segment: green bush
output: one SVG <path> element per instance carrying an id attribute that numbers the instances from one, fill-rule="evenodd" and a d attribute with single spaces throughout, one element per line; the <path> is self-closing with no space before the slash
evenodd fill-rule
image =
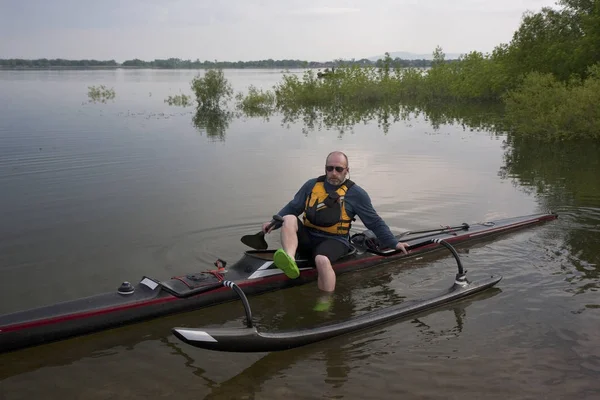
<path id="1" fill-rule="evenodd" d="M 192 104 L 192 97 L 184 94 L 180 94 L 182 95 L 168 96 L 169 97 L 163 101 L 171 106 L 177 106 L 184 107 L 191 106 Z"/>
<path id="2" fill-rule="evenodd" d="M 237 108 L 239 109 L 249 116 L 264 116 L 270 114 L 273 110 L 275 102 L 275 96 L 273 92 L 260 90 L 251 84 L 248 89 L 248 93 L 245 97 L 241 92 L 235 97 L 238 101 Z"/>
<path id="3" fill-rule="evenodd" d="M 207 71 L 203 77 L 198 76 L 194 78 L 191 85 L 192 89 L 195 94 L 199 109 L 211 110 L 215 110 L 225 106 L 226 101 L 232 97 L 233 91 L 231 84 L 226 79 L 222 70 L 211 70 L 213 69 Z"/>
<path id="4" fill-rule="evenodd" d="M 558 140 L 600 137 L 600 63 L 588 68 L 588 77 L 584 80 L 575 76 L 567 82 L 559 81 L 553 74 L 533 72 L 528 74 L 519 88 L 510 91 L 505 95 L 506 111 L 506 118 L 514 134 L 525 137 L 531 137 L 544 140 Z"/>
<path id="5" fill-rule="evenodd" d="M 100 102 L 105 103 L 109 100 L 113 100 L 116 96 L 114 88 L 108 88 L 104 85 L 97 86 L 99 87 L 93 86 L 88 86 L 88 97 L 90 100 L 90 102 Z"/>

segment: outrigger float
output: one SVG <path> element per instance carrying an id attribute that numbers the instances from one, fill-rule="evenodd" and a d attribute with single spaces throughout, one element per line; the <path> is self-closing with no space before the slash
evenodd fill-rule
<path id="1" fill-rule="evenodd" d="M 297 259 L 301 275 L 296 279 L 290 279 L 272 264 L 275 250 L 268 250 L 263 238 L 258 234 L 251 240 L 242 241 L 257 250 L 246 250 L 241 258 L 230 266 L 220 259 L 215 262 L 216 269 L 178 276 L 162 281 L 146 276 L 134 285 L 124 281 L 115 291 L 0 316 L 0 353 L 68 338 L 176 313 L 189 311 L 238 299 L 235 288 L 243 291 L 244 297 L 300 285 L 316 280 L 317 274 L 311 260 Z M 398 238 L 409 244 L 412 250 L 407 256 L 396 250 L 376 248 L 370 245 L 369 231 L 354 234 L 351 239 L 354 250 L 332 265 L 337 274 L 377 267 L 392 262 L 398 262 L 443 249 L 445 244 L 452 245 L 467 243 L 526 228 L 557 218 L 555 213 L 542 213 L 471 224 L 464 223 L 432 229 L 401 233 Z M 453 289 L 444 302 L 471 293 L 476 286 L 467 286 Z M 314 332 L 319 337 L 330 337 L 330 330 Z M 269 347 L 257 335 L 258 341 L 254 348 Z M 292 342 L 284 341 L 279 346 L 286 349 Z M 367 317 L 347 323 L 359 324 Z M 246 335 L 252 336 L 251 331 L 244 331 Z M 421 310 L 424 305 L 420 305 L 414 310 Z M 375 314 L 367 318 L 380 318 Z M 235 289 L 230 290 L 225 283 Z M 437 303 L 439 299 L 429 303 Z M 340 327 L 335 329 L 350 329 Z"/>
<path id="2" fill-rule="evenodd" d="M 426 299 L 384 308 L 344 321 L 309 329 L 281 331 L 275 333 L 259 332 L 253 323 L 251 309 L 247 298 L 242 290 L 234 282 L 224 281 L 223 286 L 230 288 L 239 296 L 242 301 L 246 316 L 246 328 L 173 328 L 174 335 L 184 342 L 196 347 L 212 350 L 231 352 L 265 352 L 285 350 L 310 344 L 384 323 L 395 319 L 409 316 L 456 301 L 483 291 L 496 285 L 503 277 L 492 277 L 483 281 L 474 283 L 467 280 L 464 268 L 456 250 L 448 243 L 441 239 L 430 239 L 409 247 L 410 250 L 436 243 L 449 249 L 457 262 L 458 270 L 453 284 L 447 291 Z"/>

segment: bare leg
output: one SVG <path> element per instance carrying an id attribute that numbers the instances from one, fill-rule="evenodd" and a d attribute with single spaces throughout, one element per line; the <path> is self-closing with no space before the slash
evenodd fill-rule
<path id="1" fill-rule="evenodd" d="M 334 271 L 331 265 L 329 258 L 323 255 L 317 255 L 315 258 L 315 262 L 318 273 L 318 288 L 323 291 L 328 292 L 332 292 L 335 290 L 336 280 L 336 276 Z"/>
<path id="2" fill-rule="evenodd" d="M 296 216 L 292 215 L 287 215 L 283 217 L 283 223 L 281 229 L 281 240 L 284 251 L 294 260 L 296 252 L 298 245 L 298 239 L 297 235 L 298 229 L 298 220 Z"/>

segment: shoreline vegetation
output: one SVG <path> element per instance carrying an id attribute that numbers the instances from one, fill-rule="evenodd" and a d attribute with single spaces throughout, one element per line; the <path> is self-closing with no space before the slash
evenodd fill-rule
<path id="1" fill-rule="evenodd" d="M 320 62 L 316 61 L 295 60 L 291 59 L 275 60 L 271 59 L 251 61 L 200 61 L 182 60 L 178 58 L 158 59 L 151 61 L 145 61 L 137 59 L 127 60 L 122 63 L 118 63 L 114 60 L 103 60 L 85 59 L 81 60 L 51 59 L 41 58 L 43 59 L 0 59 L 0 70 L 59 69 L 296 69 L 319 68 L 331 68 L 337 66 L 338 60 Z M 426 68 L 431 66 L 433 60 L 423 59 L 414 59 L 414 60 L 395 58 L 393 62 L 395 66 L 406 67 Z M 362 66 L 377 66 L 382 60 L 373 61 L 365 58 L 358 60 L 353 59 L 342 61 L 347 64 Z"/>
<path id="2" fill-rule="evenodd" d="M 438 46 L 433 53 L 431 67 L 427 69 L 396 65 L 388 53 L 373 66 L 362 66 L 340 62 L 325 74 L 315 74 L 314 70 L 306 70 L 301 79 L 296 75 L 284 75 L 282 82 L 265 91 L 250 87 L 247 96 L 238 95 L 238 108 L 250 115 L 266 115 L 271 112 L 282 112 L 286 115 L 304 115 L 319 114 L 329 117 L 344 114 L 351 116 L 344 121 L 360 122 L 365 112 L 372 113 L 379 109 L 397 109 L 401 105 L 423 109 L 439 104 L 465 103 L 500 104 L 504 106 L 503 116 L 496 126 L 510 135 L 544 141 L 582 139 L 600 139 L 600 0 L 558 0 L 559 10 L 544 6 L 539 13 L 526 12 L 510 43 L 497 45 L 491 54 L 473 51 L 450 62 L 446 61 L 442 48 Z"/>

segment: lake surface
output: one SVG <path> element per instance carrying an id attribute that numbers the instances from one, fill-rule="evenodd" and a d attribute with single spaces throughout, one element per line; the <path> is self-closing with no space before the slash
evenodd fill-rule
<path id="1" fill-rule="evenodd" d="M 475 222 L 552 210 L 560 215 L 557 221 L 459 249 L 470 278 L 504 275 L 498 287 L 472 299 L 414 318 L 285 352 L 248 354 L 210 352 L 185 345 L 169 333 L 173 326 L 243 326 L 243 308 L 236 302 L 0 355 L 0 394 L 2 399 L 123 398 L 346 398 L 350 399 L 445 398 L 598 398 L 600 391 L 600 276 L 600 145 L 596 143 L 546 144 L 521 142 L 489 129 L 489 117 L 479 110 L 453 111 L 446 114 L 411 113 L 396 122 L 382 118 L 341 130 L 322 121 L 278 115 L 262 118 L 239 116 L 216 121 L 198 121 L 193 108 L 171 107 L 163 101 L 172 94 L 191 93 L 190 84 L 197 70 L 138 70 L 70 71 L 0 71 L 0 308 L 2 314 L 117 289 L 122 280 L 138 281 L 144 274 L 159 279 L 212 268 L 217 257 L 234 263 L 246 249 L 239 237 L 257 232 L 295 193 L 307 179 L 322 174 L 325 156 L 332 150 L 343 150 L 350 159 L 351 179 L 367 190 L 376 209 L 395 232 Z M 455 264 L 449 253 L 421 260 L 339 277 L 331 317 L 338 320 L 446 288 L 453 280 Z M 314 283 L 249 299 L 259 328 L 273 330 L 312 326 L 326 318 L 312 311 L 318 290 Z M 282 79 L 280 71 L 224 70 L 236 93 L 252 85 L 267 89 Z M 93 84 L 115 89 L 116 98 L 105 103 L 90 101 L 86 93 Z M 278 233 L 266 237 L 272 248 L 279 244 Z"/>

